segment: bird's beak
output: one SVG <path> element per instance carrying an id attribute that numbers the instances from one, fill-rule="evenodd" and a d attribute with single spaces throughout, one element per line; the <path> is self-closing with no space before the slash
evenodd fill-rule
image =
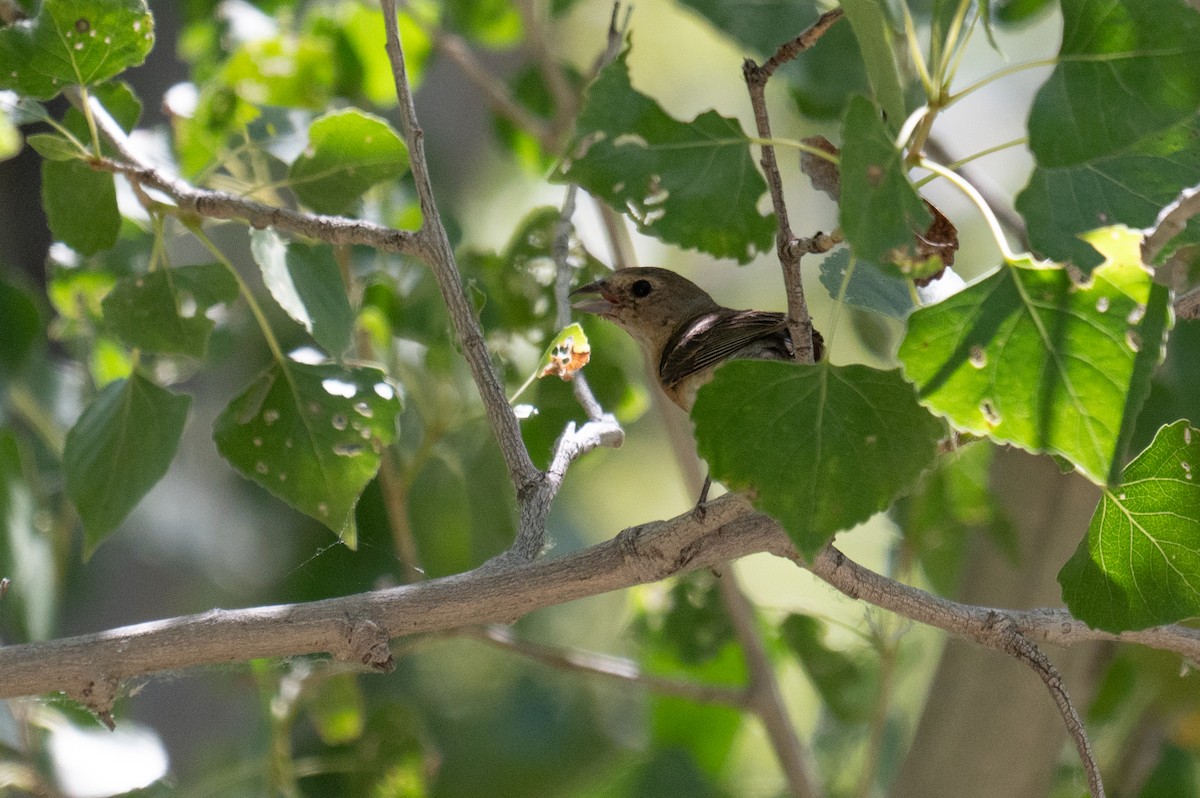
<path id="1" fill-rule="evenodd" d="M 616 297 L 610 292 L 608 283 L 604 280 L 598 280 L 575 289 L 569 293 L 570 297 L 581 296 L 585 297 L 572 303 L 572 308 L 579 311 L 601 315 L 610 314 L 616 305 Z"/>

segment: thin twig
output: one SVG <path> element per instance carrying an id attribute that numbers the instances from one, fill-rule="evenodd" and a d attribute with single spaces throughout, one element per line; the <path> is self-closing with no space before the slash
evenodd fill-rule
<path id="1" fill-rule="evenodd" d="M 556 266 L 555 276 L 556 328 L 562 329 L 571 323 L 571 311 L 569 295 L 575 272 L 569 261 L 571 239 L 574 229 L 572 220 L 575 210 L 578 185 L 572 184 L 567 187 L 551 247 L 552 257 Z M 582 369 L 574 375 L 572 382 L 574 395 L 590 421 L 600 421 L 604 416 L 603 408 L 592 392 Z"/>
<path id="2" fill-rule="evenodd" d="M 798 240 L 791 228 L 783 191 L 783 185 L 773 145 L 763 143 L 761 161 L 777 220 L 777 251 L 783 273 L 788 305 L 788 323 L 797 361 L 811 364 L 815 358 L 812 323 L 804 293 L 801 271 L 801 259 L 805 249 L 812 250 L 812 240 L 807 247 L 798 246 Z M 765 142 L 772 140 L 772 136 L 765 95 L 767 81 L 780 66 L 814 45 L 827 30 L 843 16 L 841 8 L 824 13 L 808 30 L 784 44 L 761 67 L 749 58 L 743 63 L 743 75 L 748 89 L 759 139 Z"/>
<path id="3" fill-rule="evenodd" d="M 465 290 L 446 231 L 438 212 L 424 151 L 422 130 L 419 125 L 404 61 L 402 45 L 399 35 L 395 0 L 381 0 L 387 35 L 386 49 L 392 68 L 400 110 L 401 125 L 408 146 L 411 170 L 423 219 L 418 241 L 424 257 L 438 284 L 493 432 L 498 442 L 519 500 L 524 500 L 542 478 L 523 443 L 518 421 L 510 406 L 486 345 L 482 330 Z"/>
<path id="4" fill-rule="evenodd" d="M 1179 318 L 1193 320 L 1200 319 L 1200 288 L 1195 288 L 1179 297 L 1175 302 L 1175 312 Z"/>
<path id="5" fill-rule="evenodd" d="M 750 708 L 763 724 L 789 788 L 789 794 L 797 798 L 809 798 L 824 795 L 811 770 L 808 751 L 801 742 L 786 709 L 772 662 L 766 652 L 755 617 L 753 606 L 740 589 L 733 568 L 725 567 L 718 581 L 721 597 L 735 634 L 743 653 L 749 675 Z"/>
<path id="6" fill-rule="evenodd" d="M 961 165 L 953 170 L 969 183 L 973 185 L 991 208 L 1004 228 L 1017 239 L 1020 249 L 1029 250 L 1028 236 L 1024 220 L 1016 211 L 1009 202 L 1003 201 L 987 187 L 987 181 L 982 179 L 980 175 L 975 174 L 971 166 Z M 942 163 L 952 163 L 954 159 L 939 138 L 932 134 L 926 140 L 925 150 L 932 156 L 933 160 Z"/>
<path id="7" fill-rule="evenodd" d="M 744 688 L 702 683 L 664 677 L 644 672 L 637 662 L 621 657 L 577 650 L 568 650 L 536 643 L 518 638 L 509 627 L 490 625 L 459 630 L 458 634 L 477 640 L 554 668 L 612 679 L 636 685 L 658 694 L 667 695 L 703 704 L 712 704 L 746 709 L 749 702 L 749 692 Z"/>

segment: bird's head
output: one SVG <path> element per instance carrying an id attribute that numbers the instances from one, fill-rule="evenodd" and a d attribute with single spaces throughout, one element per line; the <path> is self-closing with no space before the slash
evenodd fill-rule
<path id="1" fill-rule="evenodd" d="M 610 276 L 580 287 L 571 292 L 571 297 L 580 297 L 572 305 L 573 309 L 595 314 L 612 321 L 625 330 L 638 342 L 648 346 L 651 352 L 659 351 L 680 324 L 700 314 L 720 307 L 705 291 L 687 279 L 669 270 L 649 267 L 619 269 Z"/>

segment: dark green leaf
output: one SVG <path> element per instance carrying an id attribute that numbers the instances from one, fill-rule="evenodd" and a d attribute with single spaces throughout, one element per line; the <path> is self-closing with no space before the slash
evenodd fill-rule
<path id="1" fill-rule="evenodd" d="M 329 354 L 339 358 L 349 344 L 353 321 L 353 317 L 340 271 L 330 248 L 326 245 L 314 246 L 286 242 L 271 230 L 260 230 L 251 233 L 252 252 L 262 271 L 264 281 L 272 295 L 289 316 L 301 324 Z"/>
<path id="2" fill-rule="evenodd" d="M 443 5 L 446 26 L 451 29 L 480 44 L 497 49 L 512 47 L 520 41 L 523 29 L 521 17 L 516 4 L 509 0 L 447 0 Z"/>
<path id="3" fill-rule="evenodd" d="M 909 379 L 919 387 L 923 402 L 958 428 L 1033 451 L 1057 453 L 1069 458 L 1086 477 L 1102 484 L 1116 476 L 1136 418 L 1149 387 L 1150 372 L 1159 360 L 1168 320 L 1166 288 L 1153 284 L 1148 271 L 1135 260 L 1110 260 L 1093 272 L 1088 285 L 1075 284 L 1065 269 L 1029 262 L 1006 267 L 938 304 L 915 311 L 908 319 L 908 331 L 898 353 Z"/>
<path id="4" fill-rule="evenodd" d="M 654 100 L 634 90 L 629 81 L 625 50 L 588 89 L 585 107 L 577 124 L 577 137 L 552 180 L 578 183 L 618 210 L 629 212 L 641 231 L 674 244 L 745 262 L 772 245 L 775 229 L 773 216 L 761 214 L 756 207 L 767 186 L 757 170 L 747 140 L 737 120 L 708 111 L 687 124 L 669 117 Z"/>
<path id="5" fill-rule="evenodd" d="M 144 0 L 43 0 L 37 16 L 0 28 L 0 88 L 11 88 L 21 94 L 40 99 L 53 98 L 69 84 L 90 85 L 102 82 L 143 61 L 155 43 L 153 19 Z"/>
<path id="6" fill-rule="evenodd" d="M 219 451 L 238 471 L 292 506 L 328 526 L 353 548 L 355 544 L 354 508 L 360 494 L 379 468 L 380 453 L 394 438 L 399 404 L 396 392 L 381 371 L 368 367 L 344 368 L 333 364 L 311 365 L 288 361 L 271 366 L 223 411 L 216 421 L 214 435 Z"/>
<path id="7" fill-rule="evenodd" d="M 874 0 L 843 0 L 840 4 L 857 39 L 875 99 L 882 109 L 891 129 L 898 129 L 906 116 L 904 95 L 892 50 L 890 33 L 891 23 L 885 11 L 884 4 Z"/>
<path id="8" fill-rule="evenodd" d="M 67 435 L 63 461 L 67 492 L 79 513 L 85 529 L 85 556 L 89 556 L 121 522 L 148 491 L 162 478 L 175 454 L 191 402 L 191 396 L 174 394 L 154 384 L 137 372 L 128 378 L 112 382 L 94 398 Z"/>
<path id="9" fill-rule="evenodd" d="M 1139 418 L 1131 450 L 1138 451 L 1148 446 L 1160 427 L 1181 418 L 1190 420 L 1195 426 L 1200 426 L 1200 367 L 1200 320 L 1179 320 L 1167 341 L 1167 358 L 1155 373 L 1151 390 Z"/>
<path id="10" fill-rule="evenodd" d="M 384 119 L 354 109 L 348 109 L 329 113 L 313 121 L 309 129 L 309 147 L 298 157 L 289 170 L 289 178 L 292 188 L 304 203 L 318 212 L 334 214 L 350 210 L 366 190 L 378 183 L 397 178 L 408 169 L 408 153 L 404 142 Z"/>
<path id="11" fill-rule="evenodd" d="M 993 19 L 1000 24 L 1014 26 L 1020 25 L 1030 21 L 1040 13 L 1047 11 L 1055 5 L 1054 0 L 991 0 L 991 10 Z"/>
<path id="12" fill-rule="evenodd" d="M 49 225 L 54 236 L 81 254 L 89 255 L 113 247 L 119 234 L 121 220 L 117 205 L 115 184 L 112 174 L 95 170 L 85 163 L 78 161 L 44 161 L 42 165 L 42 195 Z"/>
<path id="13" fill-rule="evenodd" d="M 810 365 L 760 361 L 735 361 L 719 369 L 713 382 L 700 389 L 693 412 L 699 452 L 709 464 L 713 478 L 735 490 L 754 489 L 755 506 L 778 519 L 804 555 L 812 556 L 837 532 L 861 522 L 887 507 L 932 461 L 944 426 L 919 406 L 914 392 L 897 371 L 882 371 L 859 365 L 833 366 L 826 362 Z"/>
<path id="14" fill-rule="evenodd" d="M 1163 755 L 1138 794 L 1138 798 L 1177 798 L 1181 796 L 1196 795 L 1200 788 L 1200 781 L 1197 777 L 1195 756 L 1194 751 L 1168 743 L 1164 748 Z"/>
<path id="15" fill-rule="evenodd" d="M 940 595 L 954 595 L 958 588 L 963 562 L 975 537 L 980 533 L 988 535 L 999 550 L 1016 566 L 1019 557 L 1014 530 L 992 493 L 989 484 L 993 447 L 985 442 L 975 442 L 963 446 L 949 455 L 940 458 L 935 468 L 925 474 L 919 487 L 910 494 L 899 499 L 894 508 L 894 520 L 917 555 L 927 577 Z"/>
<path id="16" fill-rule="evenodd" d="M 682 4 L 704 17 L 711 25 L 714 30 L 729 37 L 758 56 L 763 57 L 771 55 L 783 43 L 797 36 L 814 22 L 818 15 L 813 0 L 763 0 L 754 3 L 732 2 L 728 0 L 682 0 Z"/>
<path id="17" fill-rule="evenodd" d="M 1080 239 L 1080 235 L 1102 225 L 1118 222 L 1137 228 L 1152 226 L 1162 208 L 1177 198 L 1181 189 L 1195 183 L 1195 175 L 1200 174 L 1200 114 L 1168 130 L 1151 134 L 1142 140 L 1116 151 L 1073 164 L 1055 167 L 1038 163 L 1028 184 L 1017 197 L 1016 206 L 1026 221 L 1031 243 L 1038 252 L 1060 261 L 1069 261 L 1087 270 L 1101 260 L 1095 251 Z M 1166 256 L 1180 246 L 1200 242 L 1200 220 L 1192 218 L 1182 233 L 1174 238 L 1161 255 Z"/>
<path id="18" fill-rule="evenodd" d="M 870 667 L 866 658 L 830 648 L 823 640 L 823 624 L 811 617 L 802 615 L 789 615 L 780 626 L 780 633 L 784 642 L 797 658 L 805 672 L 816 688 L 829 712 L 843 723 L 863 723 L 869 718 L 874 708 L 880 685 L 878 670 Z"/>
<path id="19" fill-rule="evenodd" d="M 42 334 L 43 324 L 42 315 L 32 295 L 26 288 L 0 277 L 0 362 L 0 373 L 16 371 L 25 363 L 37 340 Z"/>
<path id="20" fill-rule="evenodd" d="M 127 275 L 117 282 L 102 304 L 106 323 L 127 345 L 154 353 L 188 355 L 203 358 L 214 322 L 206 316 L 206 311 L 215 305 L 234 301 L 238 294 L 237 282 L 226 268 L 218 264 L 206 264 L 159 269 L 145 274 Z"/>
<path id="21" fill-rule="evenodd" d="M 1064 599 L 1073 615 L 1093 627 L 1113 631 L 1146 628 L 1200 615 L 1200 430 L 1183 420 L 1162 428 L 1152 444 L 1127 466 L 1118 485 L 1105 491 L 1091 521 L 1086 538 L 1059 574 Z"/>
<path id="22" fill-rule="evenodd" d="M 1062 0 L 1063 30 L 1058 65 L 1036 96 L 1029 118 L 1030 147 L 1040 166 L 1049 168 L 1079 165 L 1128 150 L 1149 136 L 1167 131 L 1195 114 L 1200 105 L 1200 13 L 1177 0 Z"/>
<path id="23" fill-rule="evenodd" d="M 841 154 L 841 197 L 839 218 L 847 240 L 856 256 L 864 261 L 881 265 L 925 259 L 916 255 L 914 233 L 926 231 L 933 218 L 909 179 L 903 164 L 902 156 L 874 106 L 864 96 L 851 99 L 843 124 L 844 143 Z"/>
<path id="24" fill-rule="evenodd" d="M 823 259 L 820 265 L 820 281 L 834 299 L 840 298 L 844 303 L 897 319 L 905 319 L 915 306 L 914 291 L 911 282 L 872 265 L 852 258 L 849 248 L 841 248 Z M 852 265 L 853 269 L 843 295 L 842 286 L 846 279 L 846 272 Z"/>
<path id="25" fill-rule="evenodd" d="M 815 46 L 777 73 L 792 87 L 792 95 L 802 114 L 820 119 L 837 119 L 842 117 L 851 98 L 871 91 L 862 55 L 854 32 L 848 24 L 841 22 L 832 27 Z"/>

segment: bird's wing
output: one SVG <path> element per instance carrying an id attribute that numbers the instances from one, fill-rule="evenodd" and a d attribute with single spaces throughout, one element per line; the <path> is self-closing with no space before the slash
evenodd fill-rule
<path id="1" fill-rule="evenodd" d="M 783 313 L 721 308 L 700 315 L 680 326 L 664 348 L 659 365 L 659 376 L 664 385 L 672 386 L 691 375 L 717 365 L 725 360 L 746 357 L 783 360 L 792 358 L 793 349 Z"/>

